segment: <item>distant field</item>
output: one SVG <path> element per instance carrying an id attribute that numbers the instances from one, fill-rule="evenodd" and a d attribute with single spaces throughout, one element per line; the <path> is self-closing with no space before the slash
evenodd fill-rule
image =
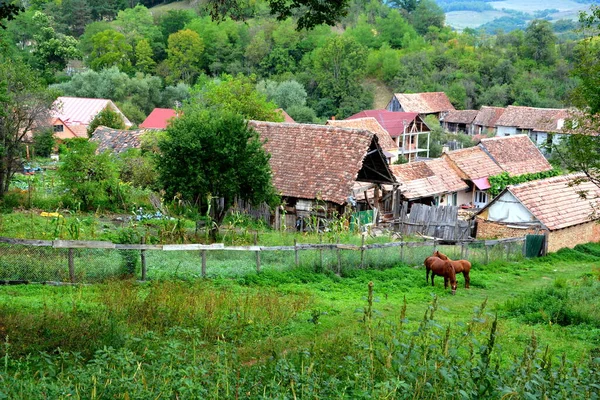
<path id="1" fill-rule="evenodd" d="M 480 12 L 470 11 L 453 11 L 446 14 L 446 23 L 458 30 L 466 28 L 474 28 L 492 21 L 498 18 L 510 15 L 501 11 L 503 9 L 507 9 L 514 10 L 530 14 L 547 9 L 555 9 L 560 11 L 550 15 L 552 22 L 561 19 L 577 19 L 580 11 L 588 10 L 590 4 L 582 4 L 567 0 L 532 0 L 528 1 L 516 0 L 505 0 L 488 3 L 498 11 L 491 11 Z"/>

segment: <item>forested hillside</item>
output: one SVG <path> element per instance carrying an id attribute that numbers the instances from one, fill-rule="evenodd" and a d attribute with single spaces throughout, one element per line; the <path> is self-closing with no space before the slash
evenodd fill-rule
<path id="1" fill-rule="evenodd" d="M 550 22 L 535 19 L 525 29 L 492 35 L 470 30 L 459 34 L 445 25 L 444 10 L 432 0 L 375 1 L 353 0 L 339 7 L 338 22 L 331 26 L 320 24 L 311 29 L 298 29 L 298 10 L 291 9 L 292 16 L 281 20 L 271 13 L 271 3 L 262 0 L 225 12 L 217 8 L 218 2 L 179 2 L 168 4 L 151 1 L 34 0 L 1 30 L 2 62 L 28 65 L 58 95 L 110 98 L 116 102 L 130 120 L 139 124 L 154 107 L 172 107 L 188 98 L 192 90 L 198 90 L 209 80 L 224 74 L 248 76 L 272 100 L 300 122 L 318 121 L 333 116 L 344 118 L 363 109 L 386 106 L 381 98 L 374 104 L 376 87 L 396 92 L 445 91 L 457 109 L 473 109 L 484 105 L 505 106 L 510 104 L 543 107 L 562 107 L 570 105 L 570 94 L 577 82 L 570 75 L 576 57 L 576 41 L 557 37 Z"/>

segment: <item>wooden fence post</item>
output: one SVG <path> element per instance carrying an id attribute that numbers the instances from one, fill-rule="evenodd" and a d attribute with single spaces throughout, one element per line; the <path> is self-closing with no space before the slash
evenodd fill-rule
<path id="1" fill-rule="evenodd" d="M 257 273 L 260 273 L 261 267 L 260 251 L 256 251 L 256 269 Z M 258 244 L 258 233 L 256 233 L 254 243 L 256 247 Z"/>
<path id="2" fill-rule="evenodd" d="M 206 252 L 205 250 L 201 250 L 201 275 L 204 279 L 206 276 Z"/>
<path id="3" fill-rule="evenodd" d="M 489 264 L 489 252 L 487 243 L 484 242 L 485 252 L 485 263 L 486 265 Z"/>
<path id="4" fill-rule="evenodd" d="M 340 276 L 341 274 L 341 252 L 339 247 L 336 248 L 337 258 L 337 275 Z M 338 247 L 340 243 L 340 240 L 339 236 L 337 241 Z"/>
<path id="5" fill-rule="evenodd" d="M 68 261 L 69 275 L 71 283 L 75 283 L 75 277 L 74 262 L 74 258 L 73 249 L 69 247 L 68 252 Z"/>
<path id="6" fill-rule="evenodd" d="M 294 238 L 294 243 L 295 261 L 295 266 L 298 267 L 299 265 L 299 257 L 297 244 L 297 240 L 298 239 Z"/>
<path id="7" fill-rule="evenodd" d="M 141 249 L 140 251 L 141 263 L 141 279 L 142 281 L 146 281 L 147 277 L 147 270 L 145 249 Z M 144 245 L 145 243 L 145 237 L 141 237 L 141 244 Z"/>
<path id="8" fill-rule="evenodd" d="M 400 261 L 403 262 L 404 262 L 404 242 L 401 242 L 400 249 Z"/>
<path id="9" fill-rule="evenodd" d="M 363 269 L 364 267 L 364 254 L 365 250 L 364 246 L 365 242 L 365 234 L 363 233 L 361 237 L 361 255 L 360 268 Z"/>

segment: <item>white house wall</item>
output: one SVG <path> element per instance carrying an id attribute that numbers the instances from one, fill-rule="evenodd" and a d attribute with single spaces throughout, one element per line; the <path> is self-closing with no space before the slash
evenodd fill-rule
<path id="1" fill-rule="evenodd" d="M 516 127 L 502 126 L 497 126 L 496 136 L 501 136 L 499 137 L 516 135 L 517 131 Z"/>
<path id="2" fill-rule="evenodd" d="M 535 217 L 530 213 L 528 209 L 521 204 L 510 192 L 505 192 L 488 208 L 488 221 L 511 223 L 523 223 L 536 221 Z"/>

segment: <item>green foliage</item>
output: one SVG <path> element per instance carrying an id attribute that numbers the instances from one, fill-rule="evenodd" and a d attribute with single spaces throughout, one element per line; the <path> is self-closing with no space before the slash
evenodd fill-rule
<path id="1" fill-rule="evenodd" d="M 286 111 L 291 118 L 298 123 L 317 123 L 317 117 L 315 111 L 311 108 L 306 106 L 297 105 L 289 107 Z"/>
<path id="2" fill-rule="evenodd" d="M 493 198 L 501 192 L 509 185 L 515 185 L 521 183 L 553 177 L 559 175 L 561 171 L 554 169 L 536 173 L 531 173 L 513 176 L 510 176 L 507 172 L 503 172 L 497 175 L 491 176 L 488 179 L 491 187 L 487 190 Z"/>
<path id="3" fill-rule="evenodd" d="M 88 136 L 91 137 L 95 130 L 99 126 L 103 126 L 116 129 L 125 129 L 125 124 L 123 119 L 121 115 L 116 111 L 107 106 L 95 116 L 89 124 L 87 130 Z"/>
<path id="4" fill-rule="evenodd" d="M 240 74 L 234 77 L 226 74 L 217 79 L 207 80 L 200 82 L 193 88 L 192 99 L 189 103 L 188 107 L 194 109 L 208 109 L 216 112 L 237 113 L 245 118 L 263 121 L 281 121 L 282 117 L 276 110 L 276 106 L 273 102 L 267 101 L 265 94 L 256 91 L 255 76 L 247 77 Z"/>
<path id="5" fill-rule="evenodd" d="M 96 154 L 97 144 L 83 139 L 72 139 L 69 143 L 69 152 L 62 157 L 62 163 L 57 171 L 63 184 L 68 191 L 64 202 L 69 201 L 73 207 L 79 204 L 81 210 L 92 210 L 100 208 L 114 209 L 125 204 L 125 194 L 121 189 L 117 177 L 117 170 L 108 153 Z"/>
<path id="6" fill-rule="evenodd" d="M 151 154 L 141 155 L 139 149 L 132 149 L 120 156 L 118 161 L 119 167 L 119 177 L 122 182 L 127 182 L 136 187 L 142 188 L 155 189 L 158 187 L 158 175 L 155 166 L 154 160 Z"/>
<path id="7" fill-rule="evenodd" d="M 55 144 L 54 133 L 52 129 L 45 129 L 34 132 L 33 136 L 33 140 L 34 150 L 36 155 L 42 157 L 48 157 L 52 154 Z"/>
<path id="8" fill-rule="evenodd" d="M 142 73 L 151 73 L 154 69 L 157 63 L 152 59 L 153 54 L 150 46 L 147 39 L 142 39 L 137 42 L 135 49 L 135 66 L 137 70 Z"/>
<path id="9" fill-rule="evenodd" d="M 266 201 L 272 205 L 276 197 L 271 181 L 271 173 L 267 155 L 257 133 L 248 127 L 242 116 L 226 111 L 200 111 L 188 110 L 167 128 L 165 139 L 159 143 L 160 151 L 157 160 L 160 182 L 165 189 L 167 199 L 179 196 L 197 206 L 203 213 L 211 210 L 215 220 L 220 223 L 236 197 L 258 204 Z M 212 201 L 221 198 L 223 203 Z"/>
<path id="10" fill-rule="evenodd" d="M 195 32 L 189 29 L 187 29 L 169 35 L 167 52 L 168 56 L 166 62 L 169 69 L 169 74 L 167 81 L 176 83 L 180 80 L 188 84 L 192 84 L 201 71 L 201 58 L 204 48 L 204 43 L 201 37 Z"/>
<path id="11" fill-rule="evenodd" d="M 88 65 L 93 69 L 97 71 L 115 66 L 124 71 L 129 71 L 131 68 L 131 60 L 133 52 L 133 48 L 127 41 L 125 35 L 119 32 L 110 30 L 105 30 L 94 35 L 91 39 L 92 49 L 87 60 Z"/>

